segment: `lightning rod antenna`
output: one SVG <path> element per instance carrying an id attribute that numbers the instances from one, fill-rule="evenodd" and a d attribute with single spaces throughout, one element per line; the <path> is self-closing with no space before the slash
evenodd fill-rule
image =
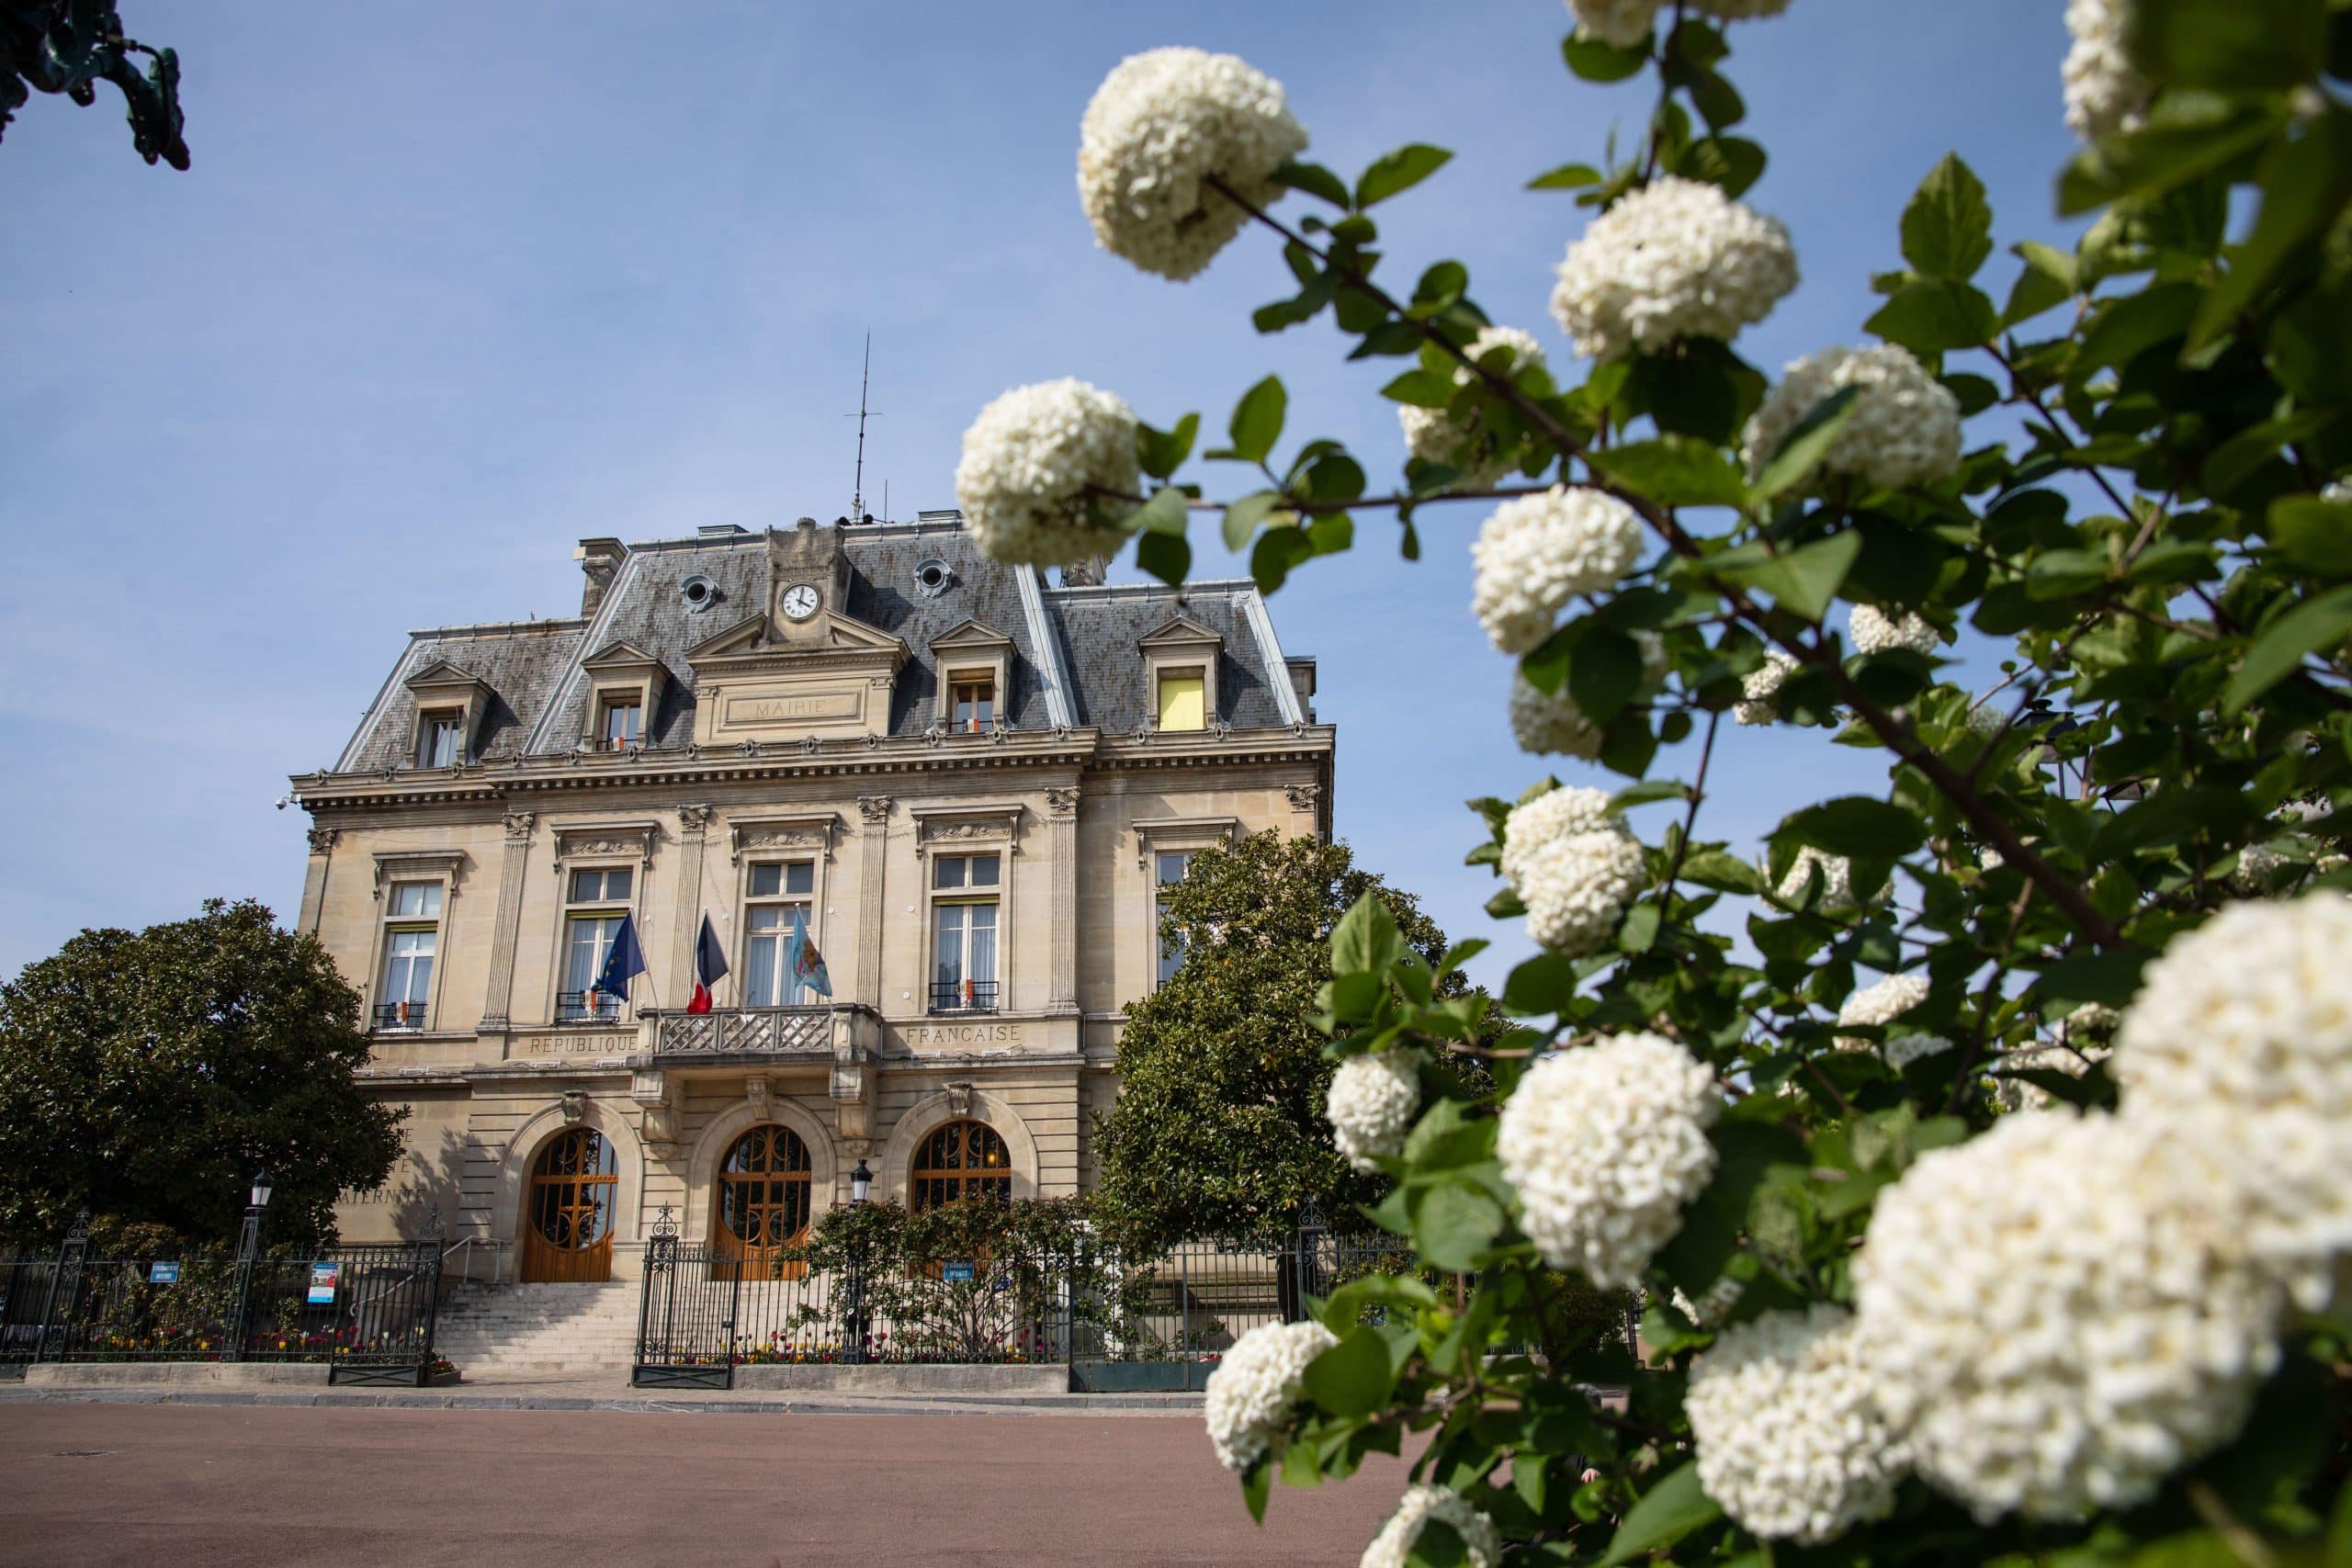
<path id="1" fill-rule="evenodd" d="M 853 503 L 850 514 L 853 525 L 863 520 L 862 490 L 863 457 L 867 413 L 867 393 L 870 378 L 871 329 L 865 333 L 864 362 L 861 377 L 861 401 Z"/>

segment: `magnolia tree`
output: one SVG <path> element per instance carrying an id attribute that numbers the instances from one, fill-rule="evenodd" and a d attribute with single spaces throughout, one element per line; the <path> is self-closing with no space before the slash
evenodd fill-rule
<path id="1" fill-rule="evenodd" d="M 1400 410 L 1401 480 L 1327 438 L 1290 443 L 1280 382 L 1250 388 L 1198 483 L 1182 478 L 1199 420 L 1153 428 L 1114 395 L 1071 380 L 1009 391 L 971 427 L 957 487 L 972 531 L 1001 559 L 1075 562 L 1133 543 L 1142 570 L 1180 580 L 1191 519 L 1213 513 L 1267 591 L 1388 515 L 1412 559 L 1431 507 L 1481 505 L 1474 612 L 1517 672 L 1510 718 L 1527 750 L 1593 761 L 1632 783 L 1476 801 L 1505 916 L 1540 950 L 1509 974 L 1510 1033 L 1481 1043 L 1479 1004 L 1434 995 L 1431 968 L 1370 903 L 1340 922 L 1319 1021 L 1348 1064 L 1329 1105 L 1339 1145 L 1391 1180 L 1373 1216 L 1465 1287 L 1353 1280 L 1304 1321 L 1245 1336 L 1209 1385 L 1210 1437 L 1258 1511 L 1272 1484 L 1347 1476 L 1373 1451 L 1413 1453 L 1412 1483 L 1365 1563 L 2036 1560 L 2287 1562 L 2352 1552 L 2346 1250 L 2352 1243 L 2352 113 L 2340 99 L 2352 32 L 2345 0 L 2071 0 L 2062 96 L 2083 148 L 2057 180 L 2059 211 L 2093 219 L 2071 250 L 2023 238 L 2004 301 L 1985 290 L 1996 226 L 1984 186 L 1956 156 L 1935 166 L 1902 213 L 1862 334 L 1767 376 L 1734 348 L 1798 283 L 1792 236 L 1743 199 L 1766 166 L 1728 74 L 1732 43 L 1789 0 L 1569 0 L 1575 90 L 1645 95 L 1647 129 L 1627 156 L 1536 175 L 1582 206 L 1550 299 L 1560 338 L 1487 320 L 1455 260 L 1406 273 L 1379 248 L 1375 209 L 1441 170 L 1445 151 L 1407 145 L 1348 181 L 1313 162 L 1279 85 L 1236 58 L 1167 48 L 1121 62 L 1084 112 L 1078 185 L 1102 248 L 1178 280 L 1247 234 L 1281 247 L 1299 290 L 1256 311 L 1261 333 L 1330 316 Z M 1710 764 L 1724 725 L 1792 726 L 1883 760 L 1884 790 L 1810 803 L 1778 824 L 1761 864 L 1705 834 Z M 1646 1303 L 1637 1356 L 1560 1308 L 1589 1287 L 1638 1289 Z M 2008 649 L 1992 690 L 1954 678 L 1960 639 Z M 1483 1096 L 1442 1064 L 1473 1052 L 1492 1068 Z M 1663 830 L 1637 835 L 1628 807 L 1668 801 Z"/>

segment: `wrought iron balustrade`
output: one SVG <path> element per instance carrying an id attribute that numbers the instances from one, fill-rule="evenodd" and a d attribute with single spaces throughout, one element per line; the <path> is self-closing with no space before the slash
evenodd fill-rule
<path id="1" fill-rule="evenodd" d="M 557 1021 L 563 1022 L 615 1021 L 620 1019 L 623 998 L 616 994 L 592 991 L 558 993 Z"/>
<path id="2" fill-rule="evenodd" d="M 817 1007 L 717 1010 L 702 1014 L 666 1010 L 656 1015 L 653 1049 L 657 1055 L 717 1055 L 781 1053 L 828 1053 L 831 1045 L 831 1008 Z"/>
<path id="3" fill-rule="evenodd" d="M 427 1028 L 427 1004 L 422 1001 L 401 1001 L 377 1005 L 374 1009 L 374 1028 L 379 1032 L 419 1032 Z"/>
<path id="4" fill-rule="evenodd" d="M 929 1010 L 933 1013 L 992 1013 L 998 1010 L 998 982 L 966 979 L 952 981 L 934 981 L 931 987 Z"/>

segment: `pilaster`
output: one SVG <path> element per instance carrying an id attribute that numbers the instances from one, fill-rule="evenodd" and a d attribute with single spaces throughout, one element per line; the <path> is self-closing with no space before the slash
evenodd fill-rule
<path id="1" fill-rule="evenodd" d="M 484 1008 L 479 1028 L 481 1032 L 503 1031 L 509 1026 L 511 998 L 525 874 L 537 816 L 532 811 L 508 811 L 503 817 L 504 834 L 498 896 Z"/>
<path id="2" fill-rule="evenodd" d="M 888 795 L 864 795 L 857 802 L 862 822 L 862 837 L 856 999 L 878 1015 L 881 1010 L 885 868 L 888 820 L 893 802 Z"/>
<path id="3" fill-rule="evenodd" d="M 694 983 L 693 953 L 703 916 L 700 897 L 707 830 L 716 812 L 709 805 L 687 805 L 676 808 L 680 826 L 680 853 L 673 906 L 675 931 L 669 976 L 672 994 L 682 998 L 689 994 Z"/>
<path id="4" fill-rule="evenodd" d="M 308 830 L 309 852 L 298 930 L 315 936 L 320 928 L 331 855 L 341 831 L 337 828 L 314 826 Z"/>
<path id="5" fill-rule="evenodd" d="M 1078 859 L 1076 845 L 1076 821 L 1080 793 L 1075 787 L 1052 787 L 1045 791 L 1052 875 L 1049 992 L 1047 1007 L 1050 1012 L 1076 1014 L 1079 1010 L 1077 990 Z"/>

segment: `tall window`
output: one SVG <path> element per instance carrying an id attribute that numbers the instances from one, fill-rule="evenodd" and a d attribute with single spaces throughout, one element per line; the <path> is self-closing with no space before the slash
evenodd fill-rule
<path id="1" fill-rule="evenodd" d="M 806 932 L 812 930 L 813 862 L 754 863 L 750 869 L 745 913 L 745 954 L 742 1004 L 752 1007 L 803 1005 L 816 998 L 806 987 L 797 985 L 789 972 L 792 937 L 797 924 Z"/>
<path id="2" fill-rule="evenodd" d="M 1157 980 L 1163 985 L 1181 966 L 1186 954 L 1181 937 L 1171 941 L 1157 934 L 1163 930 L 1169 907 L 1166 889 L 1185 879 L 1193 852 L 1163 852 L 1155 855 L 1156 882 L 1160 890 L 1155 903 L 1155 914 L 1157 919 L 1155 941 L 1161 942 Z"/>
<path id="3" fill-rule="evenodd" d="M 1009 1201 L 1012 1195 L 1012 1177 L 1008 1148 L 1001 1136 L 983 1122 L 961 1119 L 945 1123 L 926 1137 L 917 1150 L 910 1178 L 910 1208 L 920 1210 L 941 1206 L 967 1198 L 989 1197 Z"/>
<path id="4" fill-rule="evenodd" d="M 462 726 L 460 711 L 432 711 L 420 716 L 417 765 L 425 768 L 453 767 L 462 761 Z"/>
<path id="5" fill-rule="evenodd" d="M 384 974 L 375 1010 L 375 1024 L 378 1029 L 420 1030 L 426 1027 L 433 968 L 437 947 L 437 921 L 441 912 L 444 889 L 438 882 L 393 883 L 389 894 Z"/>
<path id="6" fill-rule="evenodd" d="M 933 858 L 933 975 L 930 1007 L 935 1011 L 993 1010 L 997 1005 L 997 945 L 1001 859 L 996 853 Z"/>
<path id="7" fill-rule="evenodd" d="M 558 1020 L 563 1021 L 617 1019 L 625 994 L 596 992 L 595 987 L 628 906 L 634 881 L 631 868 L 584 868 L 572 871 L 568 881 L 562 988 L 558 997 Z"/>
<path id="8" fill-rule="evenodd" d="M 732 1145 L 719 1169 L 718 1213 L 722 1247 L 742 1251 L 775 1249 L 801 1238 L 810 1220 L 810 1158 L 804 1142 L 788 1127 L 770 1123 L 750 1129 Z"/>
<path id="9" fill-rule="evenodd" d="M 600 729 L 602 744 L 605 750 L 618 750 L 639 742 L 642 732 L 643 707 L 635 696 L 615 696 L 605 699 Z"/>
<path id="10" fill-rule="evenodd" d="M 983 732 L 992 727 L 995 709 L 995 691 L 993 674 L 988 671 L 956 671 L 950 676 L 953 727 L 958 732 Z"/>
<path id="11" fill-rule="evenodd" d="M 1162 730 L 1200 730 L 1206 727 L 1204 671 L 1196 669 L 1162 671 L 1159 677 L 1157 696 L 1158 728 Z"/>

